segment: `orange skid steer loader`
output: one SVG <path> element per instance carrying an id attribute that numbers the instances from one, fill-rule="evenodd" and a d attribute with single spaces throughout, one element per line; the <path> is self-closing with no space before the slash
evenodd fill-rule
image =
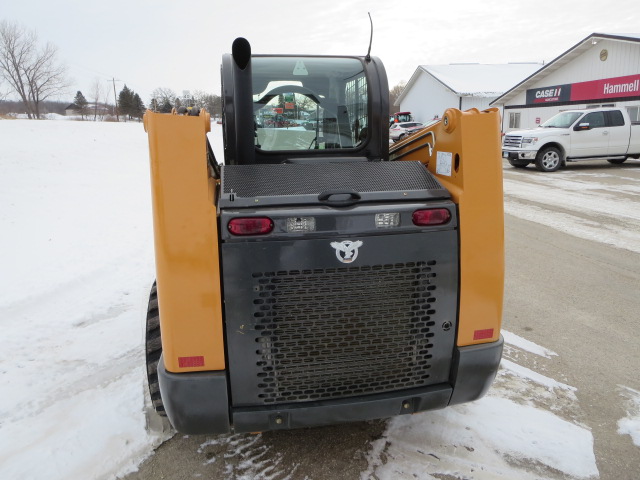
<path id="1" fill-rule="evenodd" d="M 248 41 L 238 38 L 222 61 L 224 163 L 219 165 L 209 144 L 210 116 L 193 108 L 186 115 L 147 113 L 143 122 L 149 137 L 157 278 L 150 296 L 147 323 L 146 359 L 151 397 L 158 414 L 166 415 L 178 431 L 190 434 L 263 431 L 367 420 L 442 408 L 482 397 L 494 379 L 502 353 L 501 325 L 504 269 L 502 175 L 498 110 L 446 111 L 440 121 L 390 147 L 388 133 L 388 86 L 385 68 L 377 57 L 252 55 Z M 286 118 L 286 126 L 260 121 L 276 113 Z"/>

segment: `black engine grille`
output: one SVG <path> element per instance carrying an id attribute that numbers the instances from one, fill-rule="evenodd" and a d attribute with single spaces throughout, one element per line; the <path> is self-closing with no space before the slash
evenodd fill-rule
<path id="1" fill-rule="evenodd" d="M 264 404 L 331 399 L 419 387 L 429 384 L 434 332 L 436 261 L 421 261 L 386 265 L 254 273 L 253 279 L 256 356 L 258 397 Z"/>

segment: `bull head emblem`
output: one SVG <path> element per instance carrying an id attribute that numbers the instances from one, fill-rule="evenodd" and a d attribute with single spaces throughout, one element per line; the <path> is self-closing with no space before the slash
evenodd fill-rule
<path id="1" fill-rule="evenodd" d="M 335 249 L 337 258 L 340 262 L 345 263 L 351 263 L 357 259 L 358 253 L 358 248 L 363 245 L 363 241 L 351 241 L 348 240 L 340 242 L 331 242 L 331 246 Z"/>

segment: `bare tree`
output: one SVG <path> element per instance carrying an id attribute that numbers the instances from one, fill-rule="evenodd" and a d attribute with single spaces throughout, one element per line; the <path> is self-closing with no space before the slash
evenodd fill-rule
<path id="1" fill-rule="evenodd" d="M 111 98 L 110 87 L 106 87 L 103 93 L 103 100 L 102 102 L 105 108 L 105 112 L 109 112 L 110 110 L 115 116 L 115 107 L 114 107 L 109 103 Z M 103 119 L 107 118 L 108 119 L 109 118 L 106 114 L 103 118 Z"/>
<path id="2" fill-rule="evenodd" d="M 64 92 L 68 85 L 66 78 L 66 68 L 62 65 L 57 63 L 57 48 L 48 42 L 42 49 L 38 47 L 36 33 L 18 25 L 3 20 L 0 24 L 0 74 L 22 101 L 29 118 L 40 118 L 40 103 L 53 96 Z"/>
<path id="3" fill-rule="evenodd" d="M 103 93 L 102 85 L 100 79 L 96 78 L 93 83 L 91 88 L 90 97 L 93 102 L 94 106 L 94 121 L 97 121 L 98 107 L 99 103 Z"/>
<path id="4" fill-rule="evenodd" d="M 173 90 L 169 88 L 161 87 L 155 89 L 151 94 L 151 98 L 157 100 L 158 104 L 161 105 L 166 102 L 167 102 L 173 105 L 177 96 Z"/>
<path id="5" fill-rule="evenodd" d="M 389 105 L 390 113 L 395 113 L 399 111 L 399 106 L 395 106 L 394 104 L 406 86 L 406 82 L 402 82 L 392 87 L 389 93 Z"/>
<path id="6" fill-rule="evenodd" d="M 194 90 L 193 97 L 194 105 L 201 108 L 205 108 L 212 116 L 216 117 L 221 117 L 221 99 L 218 95 L 212 94 L 199 90 Z"/>

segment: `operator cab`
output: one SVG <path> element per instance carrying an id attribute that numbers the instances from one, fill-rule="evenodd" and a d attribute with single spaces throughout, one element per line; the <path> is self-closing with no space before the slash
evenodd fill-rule
<path id="1" fill-rule="evenodd" d="M 362 161 L 388 160 L 388 131 L 384 120 L 388 114 L 388 87 L 385 69 L 378 58 L 355 57 L 251 55 L 249 43 L 240 37 L 233 43 L 232 54 L 224 55 L 222 65 L 222 89 L 224 105 L 225 165 Z"/>

